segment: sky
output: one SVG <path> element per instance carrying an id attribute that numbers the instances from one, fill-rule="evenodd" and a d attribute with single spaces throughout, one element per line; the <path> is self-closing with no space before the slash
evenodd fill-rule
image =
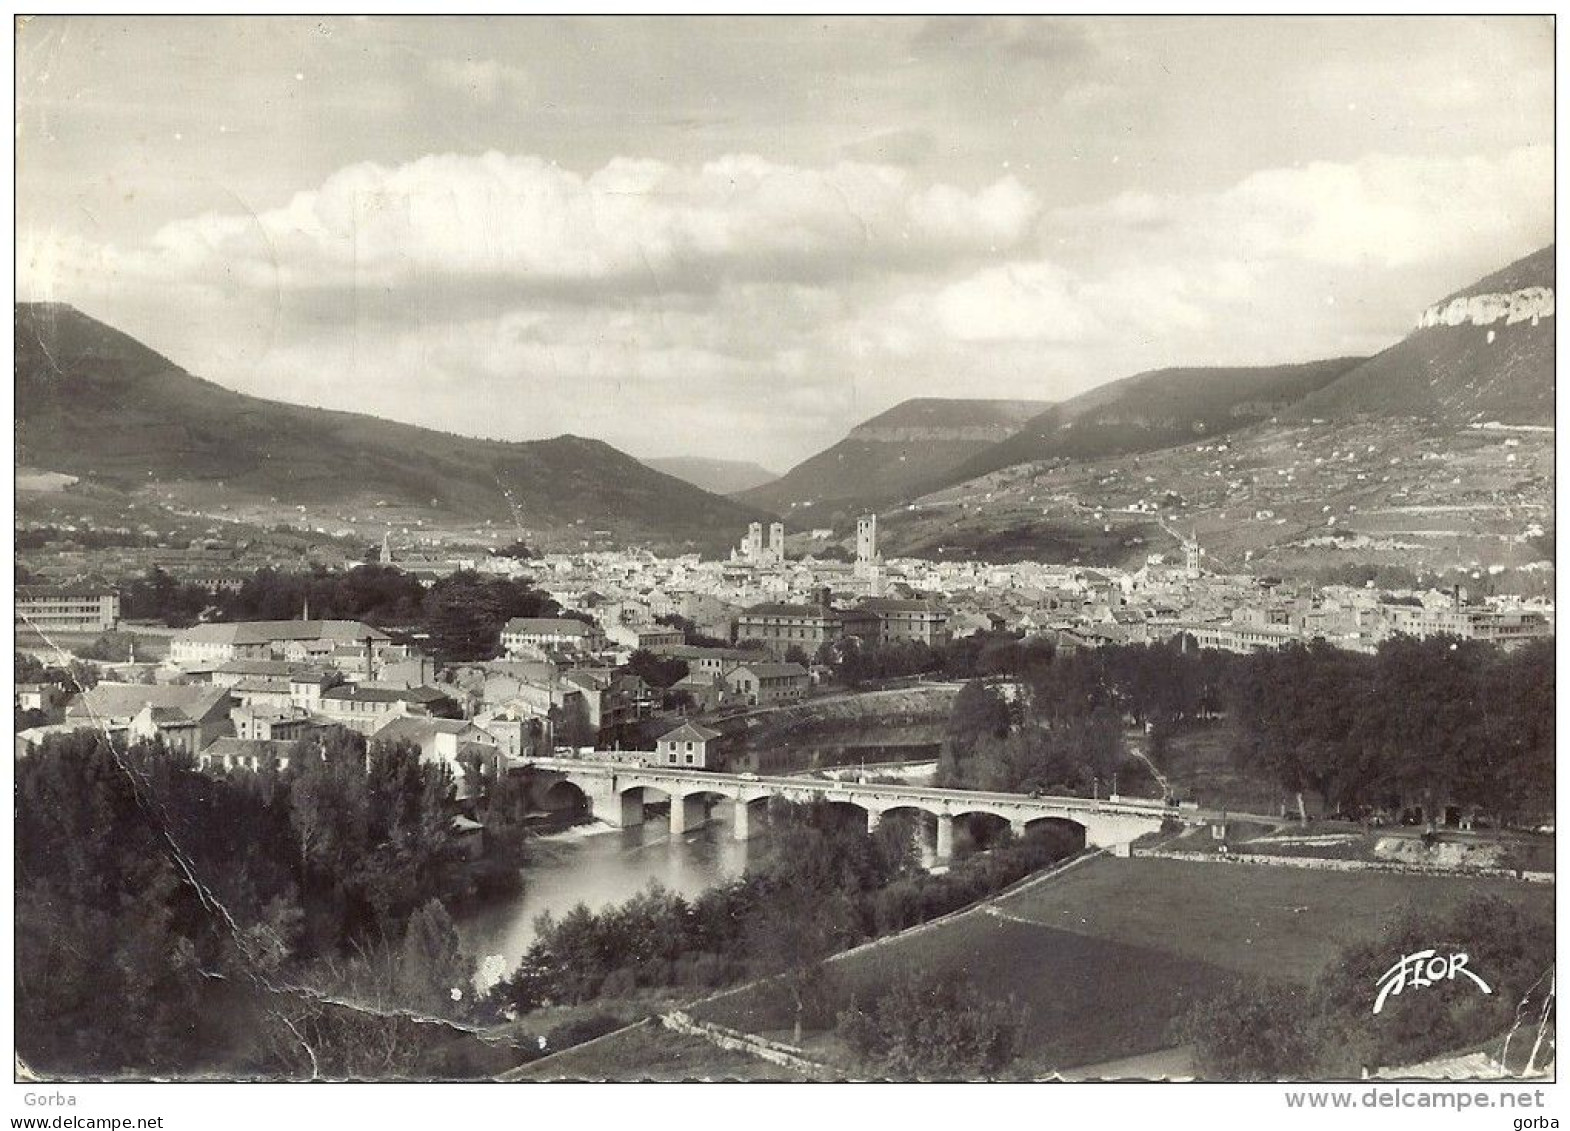
<path id="1" fill-rule="evenodd" d="M 505 440 L 590 435 L 638 456 L 695 455 L 754 461 L 779 472 L 841 438 L 853 425 L 911 396 L 1064 399 L 1109 380 L 1168 365 L 1261 364 L 1376 352 L 1406 334 L 1422 307 L 1549 242 L 1553 231 L 1553 34 L 1548 18 L 688 18 L 41 17 L 20 27 L 17 60 L 18 298 L 68 302 L 148 344 L 197 375 L 243 392 Z"/>

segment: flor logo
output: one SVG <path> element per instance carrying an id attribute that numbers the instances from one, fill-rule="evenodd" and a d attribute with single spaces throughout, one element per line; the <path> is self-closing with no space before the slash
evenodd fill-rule
<path id="1" fill-rule="evenodd" d="M 1374 1015 L 1380 1013 L 1388 997 L 1399 994 L 1408 987 L 1426 988 L 1441 982 L 1454 980 L 1459 974 L 1467 977 L 1485 994 L 1492 994 L 1492 989 L 1485 981 L 1468 967 L 1469 957 L 1464 951 L 1441 955 L 1436 949 L 1428 949 L 1404 956 L 1380 976 L 1376 983 L 1380 989 L 1373 1007 Z"/>

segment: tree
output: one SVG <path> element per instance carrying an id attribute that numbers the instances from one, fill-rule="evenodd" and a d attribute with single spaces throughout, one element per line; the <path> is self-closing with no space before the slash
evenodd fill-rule
<path id="1" fill-rule="evenodd" d="M 400 1000 L 410 1008 L 435 1016 L 450 1016 L 464 1012 L 471 997 L 475 962 L 464 952 L 452 918 L 438 899 L 432 898 L 410 915 L 403 940 L 397 982 Z"/>
<path id="2" fill-rule="evenodd" d="M 1284 983 L 1253 979 L 1232 980 L 1223 991 L 1188 1011 L 1175 1025 L 1174 1040 L 1194 1047 L 1195 1070 L 1202 1078 L 1238 1082 L 1306 1078 L 1320 1055 L 1322 1036 L 1317 1032 L 1315 1019 L 1306 1013 L 1306 990 Z M 1366 999 L 1366 992 L 1359 993 L 1359 1005 Z"/>
<path id="3" fill-rule="evenodd" d="M 689 671 L 689 664 L 680 658 L 661 656 L 642 648 L 633 652 L 628 662 L 619 670 L 639 677 L 652 687 L 666 689 L 685 678 Z"/>
<path id="4" fill-rule="evenodd" d="M 493 556 L 510 558 L 521 561 L 531 560 L 540 556 L 522 540 L 518 539 L 505 546 L 496 549 L 492 551 Z"/>
<path id="5" fill-rule="evenodd" d="M 423 602 L 424 627 L 438 658 L 445 660 L 474 660 L 491 658 L 499 649 L 500 631 L 507 620 L 514 617 L 554 616 L 562 612 L 557 603 L 525 582 L 485 577 L 474 571 L 457 571 L 435 582 L 425 594 Z"/>
<path id="6" fill-rule="evenodd" d="M 843 1039 L 868 1068 L 877 1073 L 904 1080 L 951 1079 L 961 1080 L 995 1077 L 1015 1058 L 1024 1015 L 1012 1000 L 1005 1003 L 988 999 L 958 970 L 948 969 L 935 972 L 915 972 L 894 983 L 867 1013 L 853 1006 L 839 1016 L 838 1030 Z"/>
<path id="7" fill-rule="evenodd" d="M 832 1021 L 835 996 L 833 981 L 823 960 L 854 936 L 854 913 L 842 894 L 828 895 L 804 886 L 787 886 L 773 890 L 757 916 L 749 923 L 748 948 L 764 970 L 777 974 L 789 1004 L 794 1044 L 800 1045 L 805 1027 L 822 1028 Z"/>

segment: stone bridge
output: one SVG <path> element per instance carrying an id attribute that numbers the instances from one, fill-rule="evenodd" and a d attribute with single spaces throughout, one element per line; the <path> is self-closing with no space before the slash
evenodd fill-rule
<path id="1" fill-rule="evenodd" d="M 669 799 L 671 830 L 676 836 L 707 820 L 709 802 L 724 798 L 734 804 L 733 836 L 747 840 L 752 820 L 771 796 L 795 802 L 827 801 L 852 805 L 865 811 L 870 832 L 886 814 L 908 811 L 936 818 L 935 856 L 942 861 L 952 857 L 955 819 L 984 814 L 1007 822 L 1018 836 L 1040 821 L 1066 822 L 1080 828 L 1089 847 L 1122 846 L 1160 827 L 1164 819 L 1178 813 L 1158 800 L 1102 800 L 837 781 L 804 776 L 769 777 L 568 758 L 540 758 L 529 761 L 528 770 L 568 783 L 585 797 L 592 816 L 618 828 L 642 824 L 646 801 Z"/>

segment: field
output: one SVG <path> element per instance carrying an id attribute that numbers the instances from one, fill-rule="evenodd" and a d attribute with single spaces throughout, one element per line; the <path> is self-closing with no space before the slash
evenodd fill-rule
<path id="1" fill-rule="evenodd" d="M 15 630 L 15 644 L 19 650 L 31 652 L 48 664 L 61 663 L 67 658 L 60 656 L 60 650 L 74 654 L 98 641 L 105 634 L 97 632 L 74 632 L 52 631 L 45 634 L 24 625 Z M 169 654 L 170 636 L 168 632 L 144 631 L 131 626 L 123 626 L 114 636 L 118 639 L 129 639 L 134 642 L 137 660 L 142 661 L 160 660 Z"/>
<path id="2" fill-rule="evenodd" d="M 642 1081 L 675 1082 L 693 1080 L 718 1081 L 799 1081 L 803 1078 L 779 1066 L 742 1053 L 723 1050 L 698 1037 L 671 1032 L 650 1021 L 518 1069 L 504 1077 L 508 1081 Z"/>
<path id="3" fill-rule="evenodd" d="M 1170 1025 L 1190 1004 L 1246 974 L 1307 983 L 1349 942 L 1374 937 L 1412 904 L 1436 911 L 1459 903 L 1474 892 L 1495 891 L 1551 914 L 1553 893 L 1547 886 L 1448 877 L 1314 871 L 1294 868 L 1102 857 L 1014 892 L 939 925 L 846 955 L 832 965 L 846 998 L 866 1000 L 889 981 L 910 970 L 961 967 L 986 996 L 1013 998 L 1026 1010 L 1025 1050 L 1015 1071 L 1032 1076 L 1158 1051 L 1171 1045 Z M 767 993 L 745 989 L 693 1007 L 693 1016 L 789 1040 L 785 1017 Z M 837 1060 L 842 1054 L 831 1033 L 808 1034 L 805 1052 L 818 1059 Z"/>

